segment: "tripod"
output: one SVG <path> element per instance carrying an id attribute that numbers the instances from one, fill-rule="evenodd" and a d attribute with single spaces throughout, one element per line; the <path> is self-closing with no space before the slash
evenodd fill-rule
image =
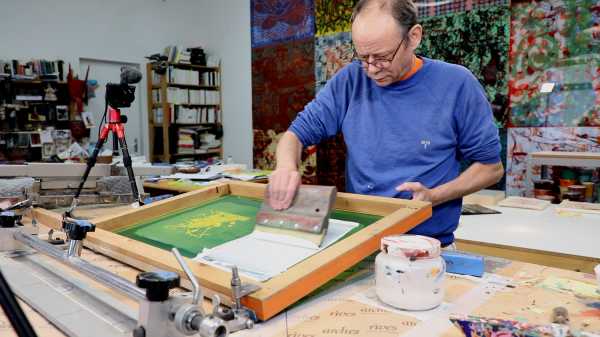
<path id="1" fill-rule="evenodd" d="M 141 206 L 144 204 L 140 197 L 135 180 L 132 165 L 132 161 L 128 151 L 125 135 L 124 125 L 126 121 L 126 116 L 122 116 L 120 110 L 109 105 L 107 105 L 108 111 L 108 116 L 106 124 L 103 125 L 99 134 L 99 138 L 92 154 L 88 159 L 86 169 L 82 177 L 70 208 L 66 213 L 67 216 L 71 216 L 71 213 L 77 205 L 80 194 L 92 168 L 95 164 L 99 153 L 107 139 L 110 132 L 113 132 L 113 134 L 118 141 L 123 155 L 123 163 L 126 169 L 131 187 L 134 200 Z M 119 145 L 113 144 L 115 150 Z"/>

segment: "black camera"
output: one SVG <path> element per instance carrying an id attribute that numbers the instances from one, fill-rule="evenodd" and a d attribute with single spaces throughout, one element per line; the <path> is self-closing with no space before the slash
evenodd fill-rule
<path id="1" fill-rule="evenodd" d="M 106 86 L 106 97 L 110 106 L 117 108 L 130 107 L 132 102 L 135 100 L 135 87 L 130 85 L 140 82 L 142 75 L 140 71 L 130 67 L 126 66 L 122 67 L 120 76 L 121 80 L 119 84 L 108 83 Z"/>
<path id="2" fill-rule="evenodd" d="M 135 87 L 127 84 L 122 83 L 118 84 L 108 83 L 106 86 L 106 95 L 109 105 L 115 108 L 123 108 L 130 107 L 132 102 L 135 100 Z"/>

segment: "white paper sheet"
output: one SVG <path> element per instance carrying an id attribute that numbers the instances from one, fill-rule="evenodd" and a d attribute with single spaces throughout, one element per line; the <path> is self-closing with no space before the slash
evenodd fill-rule
<path id="1" fill-rule="evenodd" d="M 197 255 L 194 260 L 227 270 L 236 265 L 241 274 L 252 279 L 263 282 L 283 272 L 298 263 L 334 243 L 359 224 L 355 222 L 343 221 L 335 219 L 330 219 L 328 230 L 322 245 L 318 247 L 311 242 L 290 236 L 255 231 L 246 236 L 203 251 Z"/>
<path id="2" fill-rule="evenodd" d="M 170 175 L 166 176 L 162 176 L 161 178 L 166 179 L 177 179 L 198 180 L 213 180 L 217 179 L 221 177 L 221 174 L 217 172 L 209 172 L 207 173 L 196 173 L 192 174 L 184 173 L 177 173 Z"/>

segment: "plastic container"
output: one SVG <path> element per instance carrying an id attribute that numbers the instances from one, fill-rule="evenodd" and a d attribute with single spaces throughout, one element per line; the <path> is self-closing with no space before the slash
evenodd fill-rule
<path id="1" fill-rule="evenodd" d="M 405 310 L 427 310 L 437 307 L 442 303 L 444 295 L 444 285 L 446 265 L 441 255 L 441 246 L 438 240 L 424 236 L 414 235 L 395 235 L 382 238 L 381 251 L 377 256 L 375 262 L 376 288 L 376 294 L 381 301 L 394 307 Z"/>
<path id="2" fill-rule="evenodd" d="M 581 183 L 585 186 L 585 198 L 586 202 L 593 202 L 594 190 L 594 183 L 590 182 L 585 182 Z"/>
<path id="3" fill-rule="evenodd" d="M 561 177 L 562 179 L 571 180 L 575 180 L 576 178 L 576 174 L 573 170 L 566 168 L 564 169 L 563 169 L 561 173 Z"/>

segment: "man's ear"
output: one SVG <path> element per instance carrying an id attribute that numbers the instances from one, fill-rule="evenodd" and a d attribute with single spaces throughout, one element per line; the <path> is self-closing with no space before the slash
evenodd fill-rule
<path id="1" fill-rule="evenodd" d="M 414 51 L 415 50 L 419 47 L 422 37 L 423 29 L 421 25 L 420 24 L 416 24 L 410 29 L 408 33 L 408 37 L 410 42 L 409 45 L 410 49 Z"/>

